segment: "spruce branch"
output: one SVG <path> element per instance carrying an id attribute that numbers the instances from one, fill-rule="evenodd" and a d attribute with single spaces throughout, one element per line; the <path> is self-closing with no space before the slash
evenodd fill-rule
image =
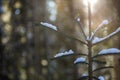
<path id="1" fill-rule="evenodd" d="M 81 40 L 67 34 L 62 32 L 63 31 L 58 31 L 58 28 L 55 26 L 49 23 L 44 22 L 40 22 L 41 25 L 51 29 L 63 35 L 64 36 L 76 41 L 80 42 L 80 43 L 88 45 L 87 44 L 87 43 Z"/>
<path id="2" fill-rule="evenodd" d="M 86 62 L 79 62 L 75 63 L 75 65 L 80 64 L 87 64 L 88 66 L 88 63 Z"/>
<path id="3" fill-rule="evenodd" d="M 95 45 L 99 43 L 103 42 L 109 39 L 119 33 L 120 33 L 120 27 L 116 29 L 117 30 L 113 32 L 107 36 L 103 38 L 101 38 L 97 41 L 92 42 L 93 45 Z"/>
<path id="4" fill-rule="evenodd" d="M 89 78 L 89 76 L 83 76 L 78 79 L 79 80 L 85 80 Z M 96 80 L 100 80 L 96 77 L 95 76 L 91 77 Z"/>
<path id="5" fill-rule="evenodd" d="M 104 69 L 113 68 L 115 67 L 112 66 L 109 66 L 105 67 L 101 67 L 94 70 L 92 71 L 94 72 L 99 71 Z"/>
<path id="6" fill-rule="evenodd" d="M 87 43 L 81 40 L 69 35 L 60 31 L 57 31 L 57 32 L 66 37 L 79 42 L 83 44 L 87 45 Z"/>
<path id="7" fill-rule="evenodd" d="M 92 57 L 95 58 L 103 56 L 114 55 L 120 55 L 120 50 L 116 48 L 111 48 L 107 49 L 104 49 L 99 52 L 99 53 Z"/>
<path id="8" fill-rule="evenodd" d="M 85 40 L 87 37 L 84 30 L 83 31 L 83 27 L 80 21 L 80 18 L 76 18 L 78 19 L 76 20 L 80 28 L 80 31 L 81 29 L 83 36 L 84 34 Z"/>
<path id="9" fill-rule="evenodd" d="M 78 56 L 88 56 L 88 55 L 80 53 L 75 53 L 73 54 L 65 55 L 63 56 L 50 58 L 51 60 L 55 60 L 60 59 L 65 57 L 69 57 Z"/>
<path id="10" fill-rule="evenodd" d="M 98 54 L 94 56 L 93 57 L 93 58 L 97 58 L 103 56 L 107 57 L 108 56 L 112 55 L 112 56 L 116 55 L 120 55 L 120 53 L 110 53 L 106 54 Z"/>
<path id="11" fill-rule="evenodd" d="M 79 64 L 77 63 L 82 64 L 88 64 L 88 62 L 87 62 L 85 57 L 81 57 L 77 58 L 74 62 L 74 64 Z"/>
<path id="12" fill-rule="evenodd" d="M 93 62 L 100 64 L 106 64 L 106 62 L 105 61 L 93 60 Z"/>

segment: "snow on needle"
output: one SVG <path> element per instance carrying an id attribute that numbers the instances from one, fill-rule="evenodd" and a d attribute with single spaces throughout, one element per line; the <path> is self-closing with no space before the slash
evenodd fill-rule
<path id="1" fill-rule="evenodd" d="M 39 23 L 46 27 L 50 28 L 56 31 L 57 31 L 57 27 L 51 24 L 45 22 L 41 22 Z"/>
<path id="2" fill-rule="evenodd" d="M 69 51 L 66 51 L 62 53 L 59 53 L 54 56 L 55 58 L 63 56 L 69 55 L 74 53 L 74 51 L 70 49 Z"/>
<path id="3" fill-rule="evenodd" d="M 87 60 L 83 57 L 81 57 L 77 58 L 74 62 L 74 64 L 81 62 L 85 62 Z"/>
<path id="4" fill-rule="evenodd" d="M 120 53 L 120 50 L 116 48 L 108 48 L 110 49 L 105 49 L 101 50 L 98 54 L 103 54 L 116 53 Z"/>
<path id="5" fill-rule="evenodd" d="M 99 76 L 98 79 L 101 80 L 105 80 L 103 76 Z"/>

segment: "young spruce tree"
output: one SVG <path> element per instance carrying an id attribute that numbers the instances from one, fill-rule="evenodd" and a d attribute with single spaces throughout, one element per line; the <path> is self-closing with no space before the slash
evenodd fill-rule
<path id="1" fill-rule="evenodd" d="M 103 20 L 103 22 L 99 25 L 98 26 L 92 33 L 91 28 L 91 11 L 90 4 L 88 1 L 88 11 L 89 27 L 88 25 L 89 29 L 89 35 L 87 36 L 84 31 L 82 26 L 81 25 L 80 18 L 79 18 L 76 20 L 79 25 L 81 30 L 83 34 L 86 39 L 86 41 L 83 41 L 75 38 L 68 35 L 64 35 L 70 38 L 74 39 L 85 45 L 87 45 L 88 49 L 88 51 L 87 55 L 85 54 L 76 54 L 82 56 L 83 56 L 83 57 L 75 58 L 77 59 L 74 62 L 74 64 L 82 64 L 80 65 L 84 64 L 88 65 L 88 75 L 85 75 L 78 79 L 81 80 L 105 80 L 103 76 L 94 76 L 93 72 L 94 74 L 95 72 L 100 70 L 109 68 L 113 68 L 113 66 L 104 66 L 99 68 L 93 69 L 93 62 L 97 62 L 95 63 L 99 64 L 103 62 L 96 59 L 97 58 L 102 56 L 113 55 L 120 55 L 120 50 L 116 48 L 114 48 L 104 49 L 99 52 L 97 53 L 99 54 L 93 55 L 92 48 L 93 46 L 99 44 L 97 43 L 101 43 L 109 39 L 119 33 L 120 33 L 120 27 L 119 27 L 113 32 L 105 37 L 102 38 L 96 37 L 96 34 L 98 31 L 99 30 L 105 25 L 109 24 L 109 21 L 107 20 Z M 64 57 L 77 55 L 73 53 L 76 53 L 72 50 L 68 50 L 70 51 L 66 51 L 61 53 L 56 54 L 53 59 L 58 59 Z M 58 30 L 57 27 L 51 24 L 44 22 L 39 23 L 44 26 L 52 29 L 62 34 L 64 34 Z M 86 56 L 85 58 L 84 56 Z"/>

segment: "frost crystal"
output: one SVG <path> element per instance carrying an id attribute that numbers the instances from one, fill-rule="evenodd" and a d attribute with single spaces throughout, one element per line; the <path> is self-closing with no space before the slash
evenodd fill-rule
<path id="1" fill-rule="evenodd" d="M 39 23 L 47 27 L 57 31 L 57 27 L 51 24 L 44 22 Z"/>
<path id="2" fill-rule="evenodd" d="M 105 80 L 103 76 L 99 76 L 98 79 L 101 80 Z"/>
<path id="3" fill-rule="evenodd" d="M 54 56 L 55 58 L 67 55 L 73 54 L 75 52 L 71 50 L 68 51 L 63 52 L 65 53 L 59 53 Z"/>
<path id="4" fill-rule="evenodd" d="M 116 48 L 111 48 L 109 49 L 105 49 L 101 50 L 98 54 L 103 54 L 116 53 L 120 53 L 120 50 Z"/>
<path id="5" fill-rule="evenodd" d="M 81 58 L 77 58 L 74 62 L 74 64 L 81 62 L 85 62 L 87 60 L 83 57 L 79 57 Z"/>
<path id="6" fill-rule="evenodd" d="M 80 18 L 77 18 L 77 21 L 80 21 Z"/>

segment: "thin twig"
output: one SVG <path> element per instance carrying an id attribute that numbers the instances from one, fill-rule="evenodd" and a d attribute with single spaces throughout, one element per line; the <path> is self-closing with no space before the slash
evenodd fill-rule
<path id="1" fill-rule="evenodd" d="M 113 55 L 111 56 L 116 55 L 120 55 L 120 53 L 109 53 L 105 54 L 98 54 L 92 57 L 94 58 L 101 57 L 102 56 L 106 56 L 104 57 L 108 56 Z"/>
<path id="2" fill-rule="evenodd" d="M 85 80 L 89 78 L 89 76 L 83 76 L 78 79 L 79 80 Z M 99 80 L 97 77 L 93 76 L 92 75 L 92 79 Z"/>
<path id="3" fill-rule="evenodd" d="M 101 39 L 100 41 L 93 43 L 93 45 L 95 45 L 99 43 L 103 42 L 109 39 L 119 33 L 120 31 L 116 31 L 118 30 L 115 31 L 107 36 Z"/>
<path id="4" fill-rule="evenodd" d="M 112 66 L 108 66 L 106 67 L 101 67 L 94 70 L 92 71 L 94 72 L 105 69 L 110 68 L 115 68 Z"/>
<path id="5" fill-rule="evenodd" d="M 82 24 L 78 21 L 77 22 L 81 30 L 83 35 L 84 35 L 85 39 L 87 38 L 87 37 L 84 30 L 83 31 L 83 27 Z"/>
<path id="6" fill-rule="evenodd" d="M 106 62 L 105 61 L 93 60 L 93 62 L 100 64 L 106 64 Z"/>
<path id="7" fill-rule="evenodd" d="M 45 26 L 51 29 L 52 30 L 53 30 L 67 37 L 80 42 L 83 44 L 86 44 L 87 46 L 87 43 L 74 37 L 62 32 L 63 31 L 58 31 L 56 27 L 57 26 L 55 26 L 51 24 L 42 22 L 42 26 Z"/>
<path id="8" fill-rule="evenodd" d="M 71 36 L 67 34 L 60 31 L 56 31 L 61 34 L 62 34 L 62 35 L 74 40 L 75 40 L 83 44 L 86 44 L 87 46 L 87 43 L 81 40 Z"/>

